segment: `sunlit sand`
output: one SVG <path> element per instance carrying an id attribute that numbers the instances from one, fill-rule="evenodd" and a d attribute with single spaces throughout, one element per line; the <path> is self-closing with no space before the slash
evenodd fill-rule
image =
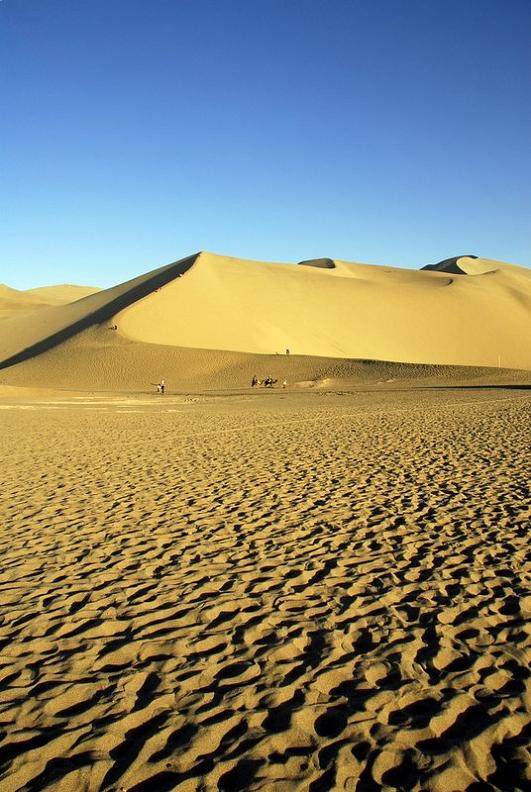
<path id="1" fill-rule="evenodd" d="M 357 264 L 282 266 L 201 254 L 109 290 L 98 290 L 73 302 L 13 295 L 0 323 L 0 418 L 3 442 L 1 523 L 0 784 L 1 790 L 204 790 L 409 790 L 524 789 L 529 782 L 528 580 L 530 357 L 530 271 L 488 260 L 458 259 L 466 274 L 380 268 Z M 252 375 L 277 379 L 275 388 L 250 387 Z M 163 397 L 153 386 L 163 377 L 168 389 Z"/>

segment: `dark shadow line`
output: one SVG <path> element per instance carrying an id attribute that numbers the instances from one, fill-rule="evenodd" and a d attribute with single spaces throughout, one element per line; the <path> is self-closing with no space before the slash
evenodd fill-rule
<path id="1" fill-rule="evenodd" d="M 124 293 L 115 298 L 64 328 L 37 342 L 0 362 L 0 369 L 6 368 L 24 361 L 48 350 L 91 326 L 108 320 L 117 313 L 148 294 L 152 291 L 165 285 L 179 275 L 183 274 L 191 268 L 200 254 L 198 253 L 168 265 L 161 270 L 157 270 L 151 277 L 139 284 L 132 287 Z"/>

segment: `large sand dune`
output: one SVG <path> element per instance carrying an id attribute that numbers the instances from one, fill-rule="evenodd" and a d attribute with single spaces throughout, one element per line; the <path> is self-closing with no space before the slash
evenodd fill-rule
<path id="1" fill-rule="evenodd" d="M 270 354 L 287 350 L 303 355 L 426 363 L 531 368 L 531 273 L 524 269 L 470 258 L 464 265 L 482 273 L 459 278 L 440 273 L 334 262 L 331 268 L 304 266 L 293 267 L 239 260 L 202 253 L 184 278 L 169 283 L 164 289 L 128 306 L 116 319 L 120 332 L 129 338 L 150 343 Z"/>
<path id="2" fill-rule="evenodd" d="M 418 271 L 343 262 L 326 259 L 302 262 L 297 266 L 258 262 L 201 253 L 66 305 L 50 306 L 4 318 L 0 324 L 0 365 L 4 368 L 39 355 L 92 327 L 117 327 L 121 339 L 139 344 L 136 351 L 147 359 L 156 352 L 149 347 L 209 350 L 257 355 L 291 354 L 332 359 L 363 359 L 418 364 L 474 366 L 531 369 L 531 272 L 524 268 L 485 259 L 463 257 L 440 264 L 436 271 Z M 104 337 L 110 346 L 117 346 L 109 333 Z"/>

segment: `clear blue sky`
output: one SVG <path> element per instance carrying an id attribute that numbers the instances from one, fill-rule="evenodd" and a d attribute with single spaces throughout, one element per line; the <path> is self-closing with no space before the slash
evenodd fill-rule
<path id="1" fill-rule="evenodd" d="M 20 288 L 63 281 L 108 286 L 201 249 L 255 259 L 290 261 L 323 256 L 416 268 L 456 254 L 472 253 L 531 266 L 531 0 L 128 0 L 0 0 L 1 145 L 0 280 Z"/>

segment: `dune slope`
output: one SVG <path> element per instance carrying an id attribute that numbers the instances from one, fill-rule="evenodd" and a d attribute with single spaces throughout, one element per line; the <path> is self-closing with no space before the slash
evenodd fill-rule
<path id="1" fill-rule="evenodd" d="M 259 262 L 201 253 L 153 271 L 118 286 L 98 292 L 66 305 L 42 306 L 5 318 L 0 321 L 0 368 L 10 367 L 59 345 L 93 325 L 117 327 L 121 340 L 140 345 L 137 351 L 147 361 L 157 347 L 264 355 L 293 355 L 351 360 L 377 360 L 398 363 L 531 369 L 531 272 L 523 268 L 485 259 L 463 257 L 442 262 L 437 271 L 418 271 L 321 259 L 300 262 L 298 266 Z M 104 343 L 116 346 L 107 332 Z"/>
<path id="2" fill-rule="evenodd" d="M 165 378 L 167 392 L 174 393 L 248 388 L 254 374 L 261 379 L 270 376 L 278 380 L 277 386 L 286 379 L 289 389 L 345 389 L 367 387 L 387 390 L 407 387 L 511 385 L 521 387 L 531 385 L 531 371 L 467 366 L 441 366 L 296 355 L 268 355 L 219 350 L 197 349 L 132 341 L 104 326 L 89 328 L 41 354 L 0 371 L 0 395 L 2 387 L 70 389 L 89 391 L 133 393 L 152 392 L 154 384 Z"/>
<path id="3" fill-rule="evenodd" d="M 531 277 L 527 270 L 478 259 L 458 260 L 481 274 L 456 278 L 444 272 L 418 271 L 326 260 L 302 263 L 297 267 L 240 260 L 202 252 L 184 279 L 170 282 L 161 290 L 131 304 L 115 318 L 121 335 L 146 343 L 269 354 L 290 352 L 304 355 L 423 363 L 531 368 Z"/>
<path id="4" fill-rule="evenodd" d="M 130 303 L 158 289 L 169 280 L 176 278 L 192 265 L 197 256 L 191 256 L 152 271 L 112 288 L 97 292 L 67 305 L 50 306 L 31 315 L 16 315 L 3 320 L 0 326 L 0 368 L 7 367 L 32 357 L 61 343 L 92 325 L 110 321 L 115 314 Z"/>
<path id="5" fill-rule="evenodd" d="M 35 295 L 50 305 L 70 303 L 101 291 L 99 287 L 77 285 L 73 284 L 59 284 L 48 286 L 38 287 L 27 290 L 25 293 Z"/>

